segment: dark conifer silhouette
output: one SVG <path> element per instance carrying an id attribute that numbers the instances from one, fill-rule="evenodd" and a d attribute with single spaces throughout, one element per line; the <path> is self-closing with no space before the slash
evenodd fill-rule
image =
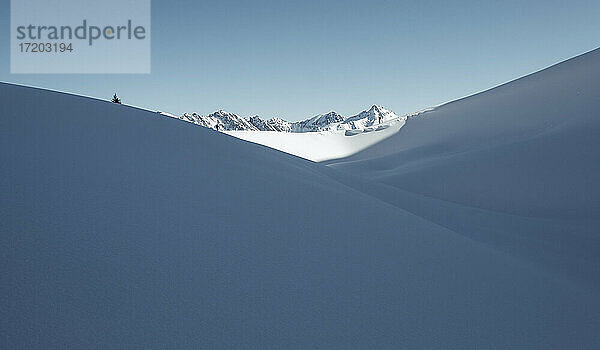
<path id="1" fill-rule="evenodd" d="M 115 93 L 111 101 L 111 102 L 119 104 L 121 104 L 121 100 L 118 98 L 116 93 Z"/>

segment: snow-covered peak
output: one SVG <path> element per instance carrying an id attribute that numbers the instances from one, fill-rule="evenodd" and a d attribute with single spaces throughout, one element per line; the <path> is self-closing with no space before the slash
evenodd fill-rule
<path id="1" fill-rule="evenodd" d="M 280 118 L 275 117 L 267 120 L 262 119 L 260 116 L 255 116 L 245 119 L 260 131 L 270 131 L 289 132 L 291 129 L 290 123 Z"/>
<path id="2" fill-rule="evenodd" d="M 281 118 L 276 117 L 266 120 L 257 115 L 245 118 L 221 109 L 206 116 L 199 115 L 195 113 L 185 114 L 179 118 L 186 121 L 209 128 L 216 129 L 218 124 L 219 129 L 225 131 L 268 131 L 291 132 L 315 132 L 331 130 L 363 130 L 374 125 L 387 122 L 399 118 L 396 114 L 389 110 L 378 105 L 374 105 L 369 109 L 361 112 L 354 116 L 347 118 L 333 111 L 323 114 L 319 114 L 305 120 L 296 122 L 288 122 Z"/>
<path id="3" fill-rule="evenodd" d="M 333 124 L 336 124 L 344 121 L 344 117 L 337 113 L 333 111 L 324 114 L 320 114 L 306 120 L 298 122 L 292 123 L 292 130 L 295 132 L 310 132 L 327 130 L 331 128 Z"/>
<path id="4" fill-rule="evenodd" d="M 399 117 L 393 112 L 383 107 L 377 105 L 373 105 L 370 109 L 363 111 L 356 115 L 351 117 L 347 118 L 344 123 L 352 129 L 363 129 L 367 127 L 371 126 L 375 124 L 387 122 L 394 119 L 396 119 Z"/>
<path id="5" fill-rule="evenodd" d="M 267 125 L 269 125 L 275 131 L 286 132 L 290 132 L 291 130 L 291 123 L 288 122 L 278 117 L 274 117 L 266 121 Z"/>
<path id="6" fill-rule="evenodd" d="M 242 117 L 235 114 L 220 109 L 207 116 L 203 116 L 196 113 L 190 113 L 192 114 L 185 113 L 180 119 L 208 128 L 217 129 L 217 125 L 220 130 L 259 130 L 259 129 Z"/>

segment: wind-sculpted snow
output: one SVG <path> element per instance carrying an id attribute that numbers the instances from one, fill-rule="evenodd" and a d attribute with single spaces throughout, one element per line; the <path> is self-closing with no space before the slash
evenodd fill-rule
<path id="1" fill-rule="evenodd" d="M 155 113 L 82 97 L 0 83 L 0 254 L 2 261 L 0 308 L 2 312 L 0 348 L 293 348 L 597 348 L 600 344 L 600 308 L 597 291 L 587 289 L 540 266 L 506 254 L 495 246 L 464 237 L 459 225 L 445 228 L 401 209 L 396 200 L 379 199 L 378 189 L 318 164 Z"/>

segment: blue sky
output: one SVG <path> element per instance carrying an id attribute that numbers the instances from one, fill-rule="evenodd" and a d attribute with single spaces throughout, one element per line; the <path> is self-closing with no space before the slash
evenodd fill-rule
<path id="1" fill-rule="evenodd" d="M 116 90 L 125 103 L 178 114 L 193 111 L 205 114 L 221 108 L 243 115 L 280 116 L 290 120 L 297 120 L 332 110 L 345 114 L 354 114 L 374 104 L 380 104 L 400 113 L 406 113 L 468 95 L 537 70 L 600 46 L 600 1 L 453 1 L 254 1 L 152 1 L 152 73 L 147 75 L 11 75 L 9 57 L 9 0 L 0 0 L 0 47 L 0 81 L 30 85 L 109 99 Z"/>

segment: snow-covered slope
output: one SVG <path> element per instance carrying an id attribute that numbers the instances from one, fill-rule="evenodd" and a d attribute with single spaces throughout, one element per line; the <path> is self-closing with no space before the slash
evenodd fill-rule
<path id="1" fill-rule="evenodd" d="M 349 156 L 358 152 L 388 137 L 396 132 L 403 126 L 407 116 L 399 117 L 392 112 L 382 107 L 375 105 L 369 109 L 349 118 L 344 117 L 334 112 L 318 115 L 303 121 L 290 123 L 280 118 L 263 119 L 259 116 L 244 118 L 232 113 L 220 110 L 208 116 L 204 116 L 194 113 L 176 117 L 167 113 L 160 113 L 162 115 L 179 119 L 214 130 L 219 124 L 219 130 L 238 138 L 267 146 L 314 161 L 322 161 Z"/>
<path id="2" fill-rule="evenodd" d="M 475 348 L 597 348 L 600 344 L 600 304 L 596 294 L 547 268 L 527 262 L 404 211 L 361 188 L 363 183 L 311 162 L 151 112 L 81 97 L 0 83 L 0 255 L 2 263 L 0 308 L 2 312 L 0 348 Z"/>
<path id="3" fill-rule="evenodd" d="M 547 69 L 481 93 L 440 106 L 431 111 L 409 119 L 403 129 L 392 137 L 348 158 L 333 162 L 337 168 L 347 168 L 353 172 L 416 192 L 479 207 L 529 215 L 600 215 L 600 189 L 595 179 L 600 172 L 600 162 L 596 161 L 600 155 L 600 93 L 600 51 L 596 50 Z"/>
<path id="4" fill-rule="evenodd" d="M 238 138 L 260 144 L 314 161 L 322 161 L 349 156 L 379 142 L 400 130 L 409 116 L 399 117 L 394 113 L 379 106 L 375 105 L 369 109 L 349 118 L 344 117 L 334 112 L 315 116 L 304 121 L 287 124 L 290 128 L 283 131 L 292 131 L 284 134 L 274 132 L 241 131 L 237 130 L 225 132 Z M 258 126 L 263 120 L 257 117 L 253 117 L 249 121 Z M 261 130 L 270 130 L 265 127 L 257 127 Z"/>
<path id="5" fill-rule="evenodd" d="M 352 155 L 372 145 L 377 143 L 399 131 L 404 125 L 406 118 L 399 118 L 361 129 L 353 129 L 347 130 L 342 127 L 343 124 L 335 124 L 335 128 L 317 132 L 291 132 L 287 133 L 256 131 L 226 131 L 226 133 L 238 138 L 260 144 L 313 161 L 323 161 Z"/>
<path id="6" fill-rule="evenodd" d="M 378 184 L 378 197 L 484 243 L 499 247 L 513 255 L 529 260 L 600 291 L 600 145 L 600 50 L 595 50 L 544 70 L 484 92 L 440 106 L 419 116 L 408 118 L 406 124 L 398 133 L 352 156 L 328 162 L 334 168 Z"/>

